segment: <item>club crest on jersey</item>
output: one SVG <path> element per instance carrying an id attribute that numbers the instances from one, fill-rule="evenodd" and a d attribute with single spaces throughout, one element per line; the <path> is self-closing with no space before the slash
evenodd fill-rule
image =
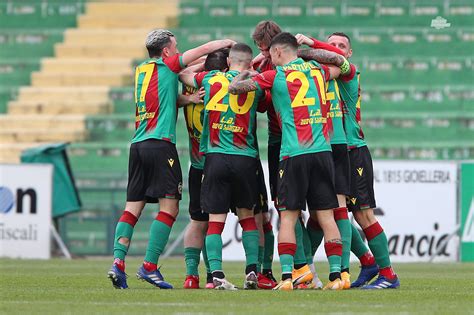
<path id="1" fill-rule="evenodd" d="M 280 178 L 282 178 L 282 177 L 284 173 L 284 171 L 282 170 L 279 171 Z"/>
<path id="2" fill-rule="evenodd" d="M 357 171 L 360 177 L 361 175 L 362 177 L 363 171 L 365 169 L 361 168 L 357 168 Z"/>
<path id="3" fill-rule="evenodd" d="M 354 205 L 356 204 L 357 198 L 350 198 L 351 203 Z"/>
<path id="4" fill-rule="evenodd" d="M 170 159 L 172 158 L 168 159 L 168 164 L 169 162 L 170 167 L 173 167 L 174 161 L 174 159 Z"/>

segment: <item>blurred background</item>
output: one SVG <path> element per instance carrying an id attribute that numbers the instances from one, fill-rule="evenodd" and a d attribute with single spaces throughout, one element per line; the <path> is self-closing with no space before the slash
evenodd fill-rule
<path id="1" fill-rule="evenodd" d="M 27 149 L 50 143 L 69 142 L 67 153 L 82 204 L 78 212 L 55 215 L 62 238 L 73 255 L 111 255 L 115 225 L 125 205 L 129 143 L 134 131 L 133 75 L 135 66 L 147 57 L 144 45 L 146 34 L 153 28 L 168 28 L 174 32 L 181 52 L 214 39 L 230 38 L 250 44 L 258 52 L 250 37 L 254 27 L 261 20 L 270 19 L 276 21 L 285 31 L 308 34 L 321 40 L 334 31 L 342 31 L 351 36 L 354 53 L 352 60 L 361 71 L 363 129 L 374 159 L 421 160 L 466 160 L 474 158 L 474 1 L 467 0 L 355 1 L 280 0 L 276 1 L 166 0 L 108 1 L 66 0 L 16 1 L 0 0 L 0 163 L 19 163 L 21 153 Z M 177 121 L 177 145 L 184 177 L 184 188 L 179 217 L 170 237 L 170 245 L 180 235 L 188 221 L 187 173 L 189 160 L 187 134 L 182 110 Z M 150 205 L 136 227 L 130 254 L 141 254 L 145 251 L 149 226 L 156 214 L 156 205 Z M 262 157 L 266 155 L 266 115 L 260 115 L 258 132 Z M 182 254 L 182 244 L 178 241 L 172 254 Z"/>

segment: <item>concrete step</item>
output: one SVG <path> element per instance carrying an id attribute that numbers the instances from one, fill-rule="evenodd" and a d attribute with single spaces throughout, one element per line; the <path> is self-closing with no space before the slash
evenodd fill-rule
<path id="1" fill-rule="evenodd" d="M 113 74 L 100 72 L 80 73 L 75 72 L 71 73 L 66 72 L 61 74 L 55 73 L 33 72 L 31 76 L 31 85 L 36 87 L 57 86 L 88 86 L 92 85 L 97 86 L 124 86 L 133 84 L 133 80 L 131 72 L 127 70 L 127 73 L 117 73 Z"/>
<path id="2" fill-rule="evenodd" d="M 79 131 L 81 130 L 60 129 L 56 128 L 27 130 L 19 128 L 21 129 L 0 130 L 0 143 L 4 143 L 41 142 L 60 142 L 83 141 L 87 138 L 87 133 L 85 130 Z"/>
<path id="3" fill-rule="evenodd" d="M 34 114 L 46 115 L 69 114 L 82 114 L 86 115 L 97 114 L 105 114 L 113 112 L 113 105 L 109 102 L 104 102 L 88 101 L 88 102 L 72 100 L 54 100 L 45 102 L 35 101 L 22 102 L 16 101 L 8 102 L 8 113 L 14 115 L 25 114 L 29 115 Z"/>
<path id="4" fill-rule="evenodd" d="M 26 101 L 32 101 L 39 102 L 68 100 L 85 101 L 90 101 L 105 102 L 109 100 L 109 94 L 110 88 L 108 87 L 88 86 L 74 87 L 21 87 L 19 90 L 17 101 L 21 102 Z"/>
<path id="5" fill-rule="evenodd" d="M 41 62 L 41 68 L 42 72 L 47 73 L 87 72 L 102 72 L 106 73 L 113 72 L 119 72 L 123 74 L 134 73 L 134 71 L 131 60 L 128 58 L 116 58 L 112 59 L 96 58 L 43 58 Z"/>
<path id="6" fill-rule="evenodd" d="M 73 58 L 96 58 L 98 57 L 107 58 L 111 57 L 116 58 L 143 58 L 148 55 L 144 44 L 139 46 L 111 45 L 76 45 L 60 43 L 55 45 L 55 55 L 60 58 L 64 57 Z"/>
<path id="7" fill-rule="evenodd" d="M 22 128 L 25 132 L 28 130 L 32 131 L 40 129 L 48 129 L 52 130 L 59 129 L 68 129 L 72 131 L 83 131 L 86 129 L 85 122 L 85 115 L 28 115 L 24 114 L 18 115 L 4 114 L 0 116 L 0 131 L 18 130 Z"/>

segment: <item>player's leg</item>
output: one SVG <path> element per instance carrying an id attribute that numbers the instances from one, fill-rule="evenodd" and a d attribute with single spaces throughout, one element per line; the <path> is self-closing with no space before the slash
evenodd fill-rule
<path id="1" fill-rule="evenodd" d="M 354 224 L 351 224 L 352 232 L 351 250 L 358 258 L 361 265 L 360 268 L 360 272 L 358 278 L 351 284 L 351 288 L 358 288 L 363 286 L 375 277 L 378 273 L 378 267 L 372 254 L 364 241 L 361 236 L 359 231 Z"/>
<path id="2" fill-rule="evenodd" d="M 188 289 L 195 289 L 199 288 L 199 277 L 198 268 L 200 260 L 200 254 L 203 247 L 205 235 L 206 235 L 208 225 L 209 215 L 201 211 L 200 200 L 201 181 L 202 179 L 203 171 L 192 166 L 189 169 L 188 183 L 189 191 L 189 211 L 191 220 L 190 221 L 184 235 L 184 252 L 186 268 L 186 277 L 183 288 Z"/>
<path id="3" fill-rule="evenodd" d="M 307 261 L 305 249 L 304 236 L 304 225 L 300 216 L 295 225 L 295 229 L 296 243 L 297 247 L 294 258 L 294 267 L 292 275 L 293 282 L 293 286 L 298 289 L 304 289 L 308 288 L 308 284 L 312 282 L 313 278 L 313 275 Z"/>
<path id="4" fill-rule="evenodd" d="M 316 213 L 317 220 L 324 234 L 324 245 L 330 268 L 329 281 L 323 289 L 342 289 L 342 284 L 340 276 L 341 268 L 342 244 L 340 233 L 334 218 L 334 213 L 333 209 L 337 208 L 338 204 L 335 189 L 334 179 L 335 175 L 334 164 L 331 152 L 311 153 L 311 165 L 310 176 L 311 180 L 307 197 L 309 209 Z"/>
<path id="5" fill-rule="evenodd" d="M 361 227 L 368 241 L 368 245 L 374 256 L 379 269 L 379 278 L 364 288 L 373 289 L 398 288 L 400 284 L 397 276 L 392 268 L 390 258 L 387 238 L 385 233 L 375 216 L 373 210 L 376 206 L 375 201 L 373 185 L 373 171 L 372 160 L 368 148 L 365 146 L 351 151 L 351 163 L 352 177 L 356 182 L 356 195 L 352 196 L 355 210 L 353 212 L 355 219 Z"/>
<path id="6" fill-rule="evenodd" d="M 205 243 L 207 255 L 215 289 L 224 290 L 236 290 L 235 286 L 226 280 L 222 265 L 222 233 L 224 229 L 226 219 L 231 203 L 231 194 L 232 190 L 231 181 L 229 177 L 230 170 L 227 166 L 226 160 L 230 155 L 226 155 L 213 153 L 214 154 L 207 154 L 204 167 L 204 174 L 201 189 L 201 207 L 203 211 L 209 214 L 209 220 L 207 234 L 205 239 Z"/>
<path id="7" fill-rule="evenodd" d="M 294 256 L 297 248 L 296 242 L 295 227 L 299 217 L 300 210 L 282 210 L 280 217 L 281 222 L 278 237 L 278 249 L 282 274 L 281 277 L 281 282 L 273 289 L 282 290 L 293 290 L 293 283 L 292 274 L 294 263 Z"/>
<path id="8" fill-rule="evenodd" d="M 199 221 L 191 219 L 185 232 L 184 239 L 184 253 L 186 268 L 186 278 L 184 284 L 184 289 L 195 289 L 199 288 L 199 277 L 198 266 L 199 266 L 201 250 L 202 250 L 204 242 L 204 238 L 207 230 L 208 224 L 207 220 L 205 221 Z"/>
<path id="9" fill-rule="evenodd" d="M 274 288 L 278 290 L 293 290 L 293 275 L 294 257 L 297 249 L 295 229 L 301 210 L 306 208 L 306 192 L 308 189 L 310 175 L 307 169 L 307 160 L 306 155 L 301 155 L 283 160 L 279 163 L 278 178 L 278 191 L 277 189 L 278 199 L 277 206 L 280 213 L 280 228 L 278 236 L 278 249 L 282 273 L 281 282 Z"/>
<path id="10" fill-rule="evenodd" d="M 306 284 L 308 288 L 317 289 L 322 289 L 323 285 L 316 271 L 314 263 L 314 256 L 317 248 L 313 248 L 308 228 L 303 226 L 303 240 L 305 251 L 306 260 L 309 268 L 313 276 L 312 281 Z M 321 231 L 321 240 L 323 239 L 322 229 Z M 312 219 L 309 217 L 308 222 Z M 317 244 L 319 245 L 321 241 Z"/>
<path id="11" fill-rule="evenodd" d="M 250 209 L 241 208 L 237 208 L 237 215 L 239 219 L 239 222 L 242 228 L 242 242 L 244 249 L 246 257 L 246 266 L 245 271 L 246 277 L 244 283 L 244 289 L 256 289 L 258 284 L 257 272 L 257 268 L 259 248 L 259 234 L 255 220 L 254 215 L 254 211 Z"/>
<path id="12" fill-rule="evenodd" d="M 272 288 L 276 286 L 277 284 L 276 280 L 273 275 L 272 268 L 273 259 L 274 253 L 274 245 L 275 239 L 273 231 L 273 227 L 271 223 L 271 219 L 270 212 L 268 211 L 262 214 L 263 222 L 264 244 L 263 268 L 259 280 L 259 287 Z"/>
<path id="13" fill-rule="evenodd" d="M 147 185 L 142 164 L 139 157 L 139 150 L 140 144 L 131 144 L 129 158 L 127 194 L 127 201 L 125 209 L 116 226 L 114 241 L 114 262 L 107 275 L 115 288 L 120 289 L 128 288 L 125 271 L 125 258 L 133 235 L 134 227 L 145 205 L 145 194 Z"/>
<path id="14" fill-rule="evenodd" d="M 274 282 L 276 280 L 273 276 L 272 269 L 272 265 L 274 253 L 274 248 L 275 236 L 274 236 L 270 213 L 266 213 L 264 216 L 264 232 L 265 242 L 264 257 L 262 274 L 267 278 Z M 274 203 L 275 208 L 277 208 L 276 202 L 277 200 L 277 192 L 279 164 L 279 156 L 281 144 L 278 143 L 274 144 L 268 144 L 268 159 L 269 179 L 271 199 Z"/>
<path id="15" fill-rule="evenodd" d="M 341 270 L 341 278 L 343 282 L 343 289 L 350 289 L 351 285 L 349 267 L 350 269 L 350 258 L 352 235 L 352 228 L 351 223 L 348 216 L 348 212 L 346 204 L 346 195 L 337 195 L 339 206 L 340 207 L 334 210 L 334 218 L 336 222 L 338 228 L 341 235 L 342 245 Z"/>
<path id="16" fill-rule="evenodd" d="M 262 269 L 264 254 L 264 241 L 265 243 L 263 228 L 263 215 L 260 208 L 259 210 L 258 208 L 258 213 L 255 213 L 254 216 L 259 235 L 258 247 L 258 251 L 257 272 L 259 275 L 262 271 Z"/>
<path id="17" fill-rule="evenodd" d="M 142 142 L 145 144 L 141 154 L 142 162 L 149 171 L 147 174 L 149 185 L 146 193 L 150 200 L 159 200 L 159 212 L 155 219 L 150 226 L 149 239 L 143 264 L 139 269 L 136 277 L 160 288 L 169 289 L 173 287 L 165 281 L 158 267 L 159 258 L 167 244 L 172 227 L 178 214 L 179 206 L 182 190 L 182 175 L 178 156 L 175 145 L 166 141 L 156 140 Z"/>
<path id="18" fill-rule="evenodd" d="M 255 220 L 254 213 L 261 211 L 262 205 L 258 200 L 261 199 L 259 191 L 259 180 L 258 176 L 259 170 L 259 161 L 255 158 L 244 156 L 237 156 L 231 156 L 232 174 L 232 203 L 236 206 L 239 222 L 243 230 L 242 235 L 242 241 L 246 257 L 246 261 L 244 289 L 256 289 L 258 282 L 257 269 L 260 237 Z"/>
<path id="19" fill-rule="evenodd" d="M 350 265 L 350 254 L 351 248 L 352 230 L 348 215 L 348 211 L 346 203 L 346 196 L 350 194 L 350 164 L 348 150 L 346 144 L 332 144 L 332 152 L 335 169 L 335 186 L 338 202 L 338 208 L 334 210 L 334 216 L 337 225 L 340 232 L 343 245 L 343 249 L 341 261 L 341 277 L 343 281 L 344 289 L 349 289 L 351 284 L 350 279 L 350 273 L 349 269 Z"/>

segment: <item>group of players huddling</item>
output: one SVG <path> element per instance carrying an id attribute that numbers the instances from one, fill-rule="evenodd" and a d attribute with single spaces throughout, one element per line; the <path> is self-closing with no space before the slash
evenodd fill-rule
<path id="1" fill-rule="evenodd" d="M 202 251 L 207 270 L 206 288 L 233 290 L 238 289 L 226 279 L 222 266 L 222 233 L 229 210 L 237 214 L 242 230 L 242 241 L 246 258 L 244 289 L 263 289 L 286 290 L 316 288 L 335 290 L 354 288 L 373 289 L 398 288 L 400 283 L 391 266 L 386 235 L 374 215 L 375 205 L 372 162 L 360 124 L 360 91 L 359 72 L 348 60 L 352 55 L 350 38 L 345 33 L 332 33 L 325 42 L 300 34 L 294 35 L 283 31 L 273 21 L 262 21 L 256 26 L 252 37 L 260 52 L 256 58 L 248 45 L 227 39 L 213 41 L 180 54 L 173 33 L 160 29 L 150 32 L 145 40 L 150 59 L 137 66 L 135 80 L 136 128 L 130 149 L 127 200 L 124 211 L 116 227 L 114 247 L 114 263 L 107 274 L 115 288 L 127 289 L 124 261 L 132 238 L 134 227 L 146 203 L 159 201 L 159 212 L 151 227 L 145 258 L 137 273 L 137 277 L 159 288 L 169 289 L 173 286 L 165 281 L 157 265 L 178 212 L 182 189 L 182 175 L 176 147 L 176 123 L 178 108 L 183 106 L 189 135 L 191 166 L 189 170 L 190 222 L 184 236 L 186 272 L 184 289 L 199 289 L 198 267 Z M 272 273 L 274 240 L 256 134 L 256 112 L 266 112 L 268 119 L 268 156 L 270 191 L 279 215 L 278 251 L 281 267 L 281 281 L 277 283 Z M 316 273 L 313 262 L 314 255 L 323 239 L 330 270 L 328 282 L 324 286 Z M 357 279 L 351 284 L 349 266 L 351 250 L 359 259 L 362 268 Z M 349 209 L 368 240 L 368 248 L 358 231 L 348 220 Z M 302 213 L 308 207 L 309 217 L 305 225 Z M 179 94 L 179 80 L 184 85 Z"/>

